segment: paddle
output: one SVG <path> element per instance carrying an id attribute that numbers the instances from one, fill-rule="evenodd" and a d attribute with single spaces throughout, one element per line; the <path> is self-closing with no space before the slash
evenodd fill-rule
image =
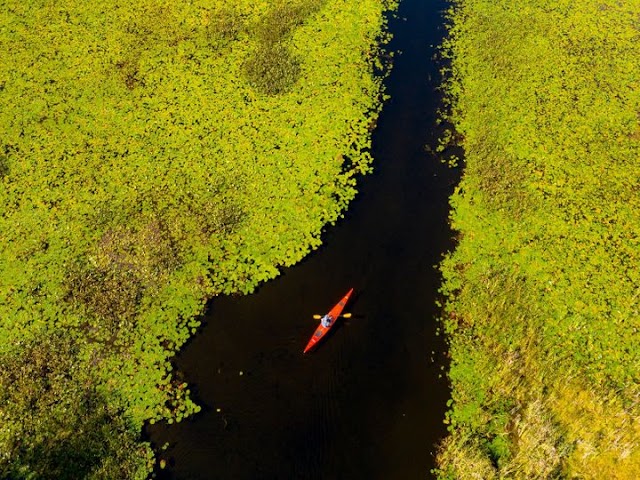
<path id="1" fill-rule="evenodd" d="M 352 317 L 352 314 L 350 313 L 344 313 L 346 314 L 341 314 L 340 316 L 347 319 Z M 317 320 L 319 320 L 323 318 L 321 317 L 323 316 L 315 314 L 317 315 L 313 315 L 313 318 Z"/>

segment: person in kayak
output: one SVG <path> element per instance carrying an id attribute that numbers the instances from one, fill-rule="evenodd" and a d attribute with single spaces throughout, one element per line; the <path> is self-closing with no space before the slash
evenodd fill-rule
<path id="1" fill-rule="evenodd" d="M 333 321 L 333 320 L 328 314 L 321 318 L 321 323 L 323 327 L 328 328 L 330 327 Z"/>

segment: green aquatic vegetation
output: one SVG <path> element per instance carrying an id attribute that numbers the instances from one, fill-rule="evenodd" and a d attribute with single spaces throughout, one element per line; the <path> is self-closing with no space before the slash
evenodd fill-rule
<path id="1" fill-rule="evenodd" d="M 263 93 L 271 95 L 281 94 L 293 87 L 301 74 L 301 62 L 289 48 L 286 42 L 287 38 L 298 26 L 302 25 L 305 19 L 320 9 L 325 2 L 321 0 L 309 0 L 298 4 L 286 2 L 275 2 L 266 16 L 259 21 L 251 31 L 260 43 L 244 63 L 244 73 L 250 85 Z"/>
<path id="2" fill-rule="evenodd" d="M 41 335 L 37 340 L 23 343 L 0 356 L 0 410 L 3 425 L 0 431 L 0 477 L 15 479 L 87 479 L 144 478 L 154 459 L 148 446 L 138 442 L 139 432 L 118 407 L 119 402 L 109 398 L 110 394 L 101 387 L 86 359 L 79 357 L 83 349 L 78 342 L 62 334 Z"/>
<path id="3" fill-rule="evenodd" d="M 250 85 L 263 93 L 271 95 L 278 95 L 293 87 L 301 72 L 301 68 L 300 61 L 294 57 L 287 47 L 279 43 L 274 44 L 269 44 L 259 47 L 247 60 L 244 65 L 244 73 Z"/>
<path id="4" fill-rule="evenodd" d="M 443 291 L 449 298 L 444 322 L 451 346 L 452 405 L 448 417 L 451 433 L 440 448 L 440 478 L 467 478 L 480 471 L 483 478 L 637 478 L 640 474 L 640 389 L 640 302 L 640 183 L 640 61 L 639 3 L 633 2 L 532 0 L 519 3 L 459 0 L 451 11 L 450 36 L 444 48 L 451 63 L 448 78 L 448 116 L 465 151 L 465 175 L 452 200 L 452 225 L 461 235 L 456 251 L 441 264 L 445 280 Z"/>
<path id="5" fill-rule="evenodd" d="M 370 126 L 379 112 L 382 92 L 376 57 L 386 38 L 383 12 L 395 6 L 391 1 L 304 0 L 269 2 L 251 2 L 138 0 L 124 4 L 112 1 L 96 4 L 72 0 L 60 5 L 39 0 L 6 1 L 0 14 L 0 184 L 0 355 L 30 355 L 17 353 L 21 346 L 60 334 L 75 344 L 71 364 L 86 367 L 101 403 L 136 436 L 145 421 L 179 420 L 199 410 L 189 399 L 188 388 L 171 374 L 171 356 L 196 330 L 206 300 L 220 294 L 247 293 L 320 245 L 323 227 L 337 220 L 356 193 L 356 176 L 370 171 Z M 15 460 L 28 477 L 34 449 Z M 73 376 L 56 390 L 62 396 L 76 381 Z M 0 416 L 15 406 L 15 395 L 0 407 Z M 141 452 L 144 467 L 147 447 L 131 447 L 132 457 Z M 0 423 L 0 435 L 12 435 L 7 425 Z M 84 403 L 68 401 L 68 409 Z M 87 472 L 96 465 L 87 459 Z"/>

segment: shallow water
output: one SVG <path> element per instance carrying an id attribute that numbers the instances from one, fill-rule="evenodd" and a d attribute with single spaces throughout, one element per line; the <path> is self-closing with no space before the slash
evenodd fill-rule
<path id="1" fill-rule="evenodd" d="M 201 330 L 175 360 L 178 368 L 189 383 L 204 411 L 190 420 L 176 425 L 156 425 L 147 431 L 155 444 L 170 443 L 162 457 L 168 459 L 169 467 L 157 476 L 164 479 L 428 479 L 435 445 L 445 433 L 443 418 L 449 393 L 444 373 L 445 344 L 436 334 L 436 301 L 440 278 L 434 266 L 452 245 L 452 235 L 447 225 L 448 199 L 458 175 L 425 151 L 425 144 L 435 143 L 438 69 L 432 58 L 444 32 L 442 11 L 447 5 L 445 1 L 404 0 L 390 27 L 395 36 L 390 48 L 401 51 L 386 87 L 392 98 L 385 106 L 374 134 L 375 173 L 360 180 L 360 194 L 338 225 L 327 229 L 322 248 L 248 297 L 216 298 L 210 305 Z M 356 291 L 346 309 L 354 314 L 352 319 L 339 321 L 330 334 L 311 355 L 301 353 L 318 323 L 311 315 L 327 312 L 351 286 Z"/>

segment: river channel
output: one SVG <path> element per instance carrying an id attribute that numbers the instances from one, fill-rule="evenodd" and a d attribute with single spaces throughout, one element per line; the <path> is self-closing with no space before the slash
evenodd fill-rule
<path id="1" fill-rule="evenodd" d="M 436 443 L 445 435 L 444 414 L 449 393 L 444 373 L 446 347 L 442 338 L 436 335 L 438 310 L 436 304 L 440 279 L 435 266 L 454 243 L 448 225 L 448 199 L 460 173 L 442 164 L 424 145 L 436 146 L 439 66 L 432 57 L 445 32 L 442 14 L 448 3 L 438 0 L 402 0 L 397 16 L 389 22 L 394 38 L 388 49 L 398 51 L 392 72 L 386 83 L 390 99 L 385 105 L 373 136 L 374 173 L 360 179 L 358 196 L 341 221 L 323 234 L 323 247 L 250 296 L 217 298 L 210 303 L 200 331 L 174 360 L 177 368 L 189 383 L 203 411 L 181 424 L 152 426 L 147 432 L 155 445 L 169 444 L 160 457 L 167 460 L 167 468 L 157 474 L 157 478 L 183 480 L 392 479 L 428 479 Z M 329 337 L 311 354 L 301 354 L 318 323 L 311 315 L 325 313 L 352 287 L 356 290 L 347 308 L 354 317 L 338 322 Z"/>

